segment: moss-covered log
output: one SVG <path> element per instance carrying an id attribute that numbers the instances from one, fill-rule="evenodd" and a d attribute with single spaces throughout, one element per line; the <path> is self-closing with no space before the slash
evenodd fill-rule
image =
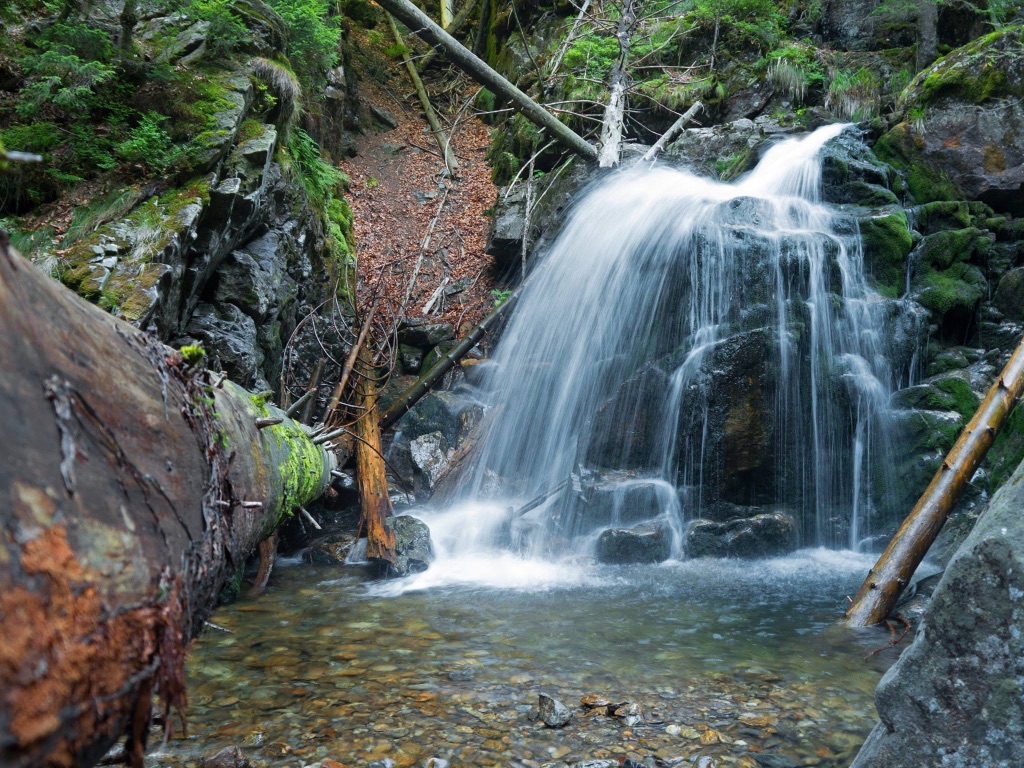
<path id="1" fill-rule="evenodd" d="M 0 243 L 0 414 L 5 444 L 0 472 L 0 763 L 5 766 L 89 766 L 123 734 L 128 734 L 130 760 L 140 766 L 155 695 L 166 710 L 185 705 L 183 661 L 188 642 L 199 634 L 223 584 L 291 508 L 321 495 L 329 484 L 334 457 L 309 441 L 301 426 L 229 382 L 219 386 L 202 367 L 199 351 L 176 352 L 75 296 Z M 256 418 L 281 422 L 260 430 Z"/>

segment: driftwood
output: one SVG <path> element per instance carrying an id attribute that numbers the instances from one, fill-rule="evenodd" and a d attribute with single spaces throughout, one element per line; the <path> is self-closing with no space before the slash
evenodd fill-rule
<path id="1" fill-rule="evenodd" d="M 847 622 L 854 626 L 867 626 L 879 623 L 887 617 L 938 534 L 965 487 L 983 460 L 1005 420 L 1024 391 L 1024 340 L 1022 340 L 971 420 L 965 428 L 937 471 L 929 485 L 873 567 L 846 614 Z"/>
<path id="2" fill-rule="evenodd" d="M 411 31 L 430 45 L 439 47 L 447 59 L 497 95 L 511 102 L 513 108 L 536 125 L 547 129 L 549 136 L 556 139 L 568 149 L 590 160 L 596 160 L 598 155 L 595 148 L 522 91 L 495 71 L 435 23 L 425 14 L 408 0 L 380 0 L 378 4 L 408 27 Z"/>
<path id="3" fill-rule="evenodd" d="M 630 40 L 636 19 L 634 0 L 626 0 L 618 24 L 617 37 L 619 45 L 619 55 L 614 62 L 610 76 L 610 92 L 602 123 L 600 144 L 601 148 L 598 159 L 599 166 L 603 168 L 613 167 L 619 163 L 621 142 L 624 125 L 626 94 L 630 81 L 630 76 L 627 66 L 630 53 Z"/>
<path id="4" fill-rule="evenodd" d="M 645 154 L 641 160 L 645 162 L 651 162 L 655 160 L 669 143 L 683 130 L 688 122 L 695 116 L 698 111 L 703 109 L 702 103 L 698 100 L 670 126 L 670 127 Z"/>
<path id="5" fill-rule="evenodd" d="M 367 547 L 366 554 L 368 558 L 395 563 L 395 535 L 388 520 L 393 514 L 386 478 L 386 465 L 381 450 L 381 432 L 372 354 L 365 345 L 360 348 L 358 359 L 356 394 L 360 415 L 355 426 L 357 438 L 355 446 L 358 488 L 361 502 L 361 516 L 360 525 L 367 535 Z"/>
<path id="6" fill-rule="evenodd" d="M 403 61 L 420 102 L 432 134 L 438 146 L 449 173 L 453 175 L 457 172 L 459 167 L 446 135 L 442 127 L 417 70 L 411 59 L 408 55 L 403 55 Z M 399 46 L 403 45 L 403 40 L 392 15 L 388 13 L 388 20 L 394 39 Z"/>
<path id="7" fill-rule="evenodd" d="M 393 403 L 387 409 L 380 418 L 380 430 L 386 430 L 407 412 L 427 393 L 436 382 L 467 354 L 483 337 L 488 330 L 499 321 L 502 316 L 512 308 L 517 301 L 522 290 L 521 286 L 466 335 L 462 340 L 423 375 Z"/>
<path id="8" fill-rule="evenodd" d="M 0 766 L 87 766 L 96 762 L 121 735 L 128 734 L 129 761 L 140 767 L 155 694 L 166 708 L 185 708 L 184 658 L 189 641 L 200 633 L 226 580 L 238 572 L 257 543 L 267 538 L 284 515 L 326 491 L 335 459 L 307 438 L 304 428 L 236 386 L 203 370 L 196 353 L 184 356 L 86 302 L 9 250 L 0 240 L 0 415 L 5 441 L 0 478 Z M 283 417 L 281 423 L 257 429 L 255 419 Z"/>

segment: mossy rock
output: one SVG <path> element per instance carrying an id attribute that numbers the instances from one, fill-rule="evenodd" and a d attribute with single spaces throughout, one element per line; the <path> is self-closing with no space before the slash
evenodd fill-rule
<path id="1" fill-rule="evenodd" d="M 927 270 L 915 283 L 914 299 L 940 319 L 951 313 L 955 312 L 962 317 L 972 314 L 983 296 L 987 294 L 988 284 L 980 270 L 975 266 L 963 262 L 959 262 L 944 270 Z"/>
<path id="2" fill-rule="evenodd" d="M 1019 403 L 1010 414 L 993 444 L 986 458 L 985 465 L 988 470 L 988 489 L 990 493 L 995 491 L 1006 481 L 1016 468 L 1024 459 L 1024 408 Z"/>
<path id="3" fill-rule="evenodd" d="M 922 203 L 963 199 L 963 195 L 951 180 L 946 172 L 930 164 L 923 156 L 925 145 L 921 134 L 909 121 L 899 124 L 877 140 L 873 148 L 876 155 L 881 159 L 905 174 L 907 188 L 916 202 Z"/>
<path id="4" fill-rule="evenodd" d="M 934 269 L 941 270 L 947 269 L 955 263 L 970 261 L 975 252 L 981 247 L 979 243 L 985 239 L 980 231 L 972 227 L 962 229 L 938 232 L 927 236 L 923 239 L 919 247 L 919 264 L 929 266 Z"/>
<path id="5" fill-rule="evenodd" d="M 946 230 L 967 228 L 972 222 L 972 218 L 967 201 L 936 201 L 918 206 L 912 210 L 915 229 L 926 235 Z"/>
<path id="6" fill-rule="evenodd" d="M 1008 319 L 1018 322 L 1024 322 L 1024 267 L 1020 267 L 1009 270 L 1001 277 L 993 298 L 993 303 Z"/>
<path id="7" fill-rule="evenodd" d="M 891 209 L 883 213 L 862 218 L 859 221 L 864 258 L 865 270 L 880 293 L 889 298 L 896 298 L 902 293 L 906 272 L 906 259 L 913 246 L 913 241 L 905 212 L 898 209 Z"/>
<path id="8" fill-rule="evenodd" d="M 966 421 L 972 417 L 979 404 L 979 398 L 972 390 L 965 374 L 950 373 L 934 377 L 928 382 L 901 390 L 893 395 L 893 407 L 918 410 L 956 412 Z"/>

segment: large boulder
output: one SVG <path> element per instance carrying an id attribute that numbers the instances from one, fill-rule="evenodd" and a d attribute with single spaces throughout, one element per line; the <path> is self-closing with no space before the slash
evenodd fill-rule
<path id="1" fill-rule="evenodd" d="M 906 171 L 908 187 L 918 201 L 972 199 L 984 201 L 998 211 L 1024 215 L 1024 59 L 1019 52 L 1024 42 L 1024 26 L 1014 26 L 991 33 L 949 53 L 919 74 L 901 96 L 898 106 L 908 118 L 879 139 L 875 147 L 876 154 Z"/>
<path id="2" fill-rule="evenodd" d="M 426 524 L 417 518 L 407 515 L 392 517 L 390 524 L 395 534 L 396 542 L 395 548 L 396 562 L 387 566 L 387 575 L 393 577 L 403 577 L 424 571 L 429 567 L 434 555 L 429 529 Z"/>
<path id="3" fill-rule="evenodd" d="M 642 524 L 629 528 L 614 528 L 604 531 L 597 540 L 596 555 L 600 562 L 609 564 L 657 563 L 667 560 L 671 553 L 671 529 L 664 523 L 655 522 Z"/>
<path id="4" fill-rule="evenodd" d="M 763 558 L 784 555 L 794 550 L 796 545 L 796 523 L 790 515 L 776 512 L 756 515 L 750 518 L 733 520 L 721 523 L 704 520 L 696 520 L 687 531 L 686 546 L 688 556 L 692 558 L 705 557 Z"/>
<path id="5" fill-rule="evenodd" d="M 969 536 L 951 560 L 934 595 L 929 612 L 914 641 L 882 679 L 875 694 L 880 723 L 873 730 L 851 768 L 916 768 L 924 766 L 1015 768 L 1024 764 L 1024 520 L 1019 512 L 1024 505 L 1024 463 L 995 495 Z"/>

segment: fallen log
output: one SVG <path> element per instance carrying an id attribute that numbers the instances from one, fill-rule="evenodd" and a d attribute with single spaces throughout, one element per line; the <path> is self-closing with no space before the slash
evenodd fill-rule
<path id="1" fill-rule="evenodd" d="M 386 430 L 414 406 L 431 388 L 434 384 L 469 352 L 498 321 L 517 302 L 522 290 L 522 285 L 467 334 L 459 343 L 424 374 L 392 404 L 388 408 L 380 418 L 380 430 Z"/>
<path id="2" fill-rule="evenodd" d="M 619 54 L 613 63 L 609 82 L 610 92 L 602 123 L 600 144 L 601 148 L 598 159 L 599 166 L 603 168 L 613 167 L 619 163 L 621 142 L 624 125 L 626 94 L 630 81 L 630 77 L 627 65 L 630 53 L 631 36 L 636 19 L 634 0 L 625 0 L 619 22 L 616 36 L 619 44 Z"/>
<path id="3" fill-rule="evenodd" d="M 219 388 L 202 366 L 198 349 L 176 352 L 74 295 L 9 249 L 0 232 L 0 415 L 5 441 L 0 480 L 0 766 L 90 766 L 126 733 L 131 764 L 141 766 L 154 696 L 161 698 L 165 716 L 172 707 L 185 710 L 184 659 L 189 642 L 200 633 L 226 580 L 237 575 L 256 544 L 270 535 L 284 514 L 322 494 L 329 485 L 334 456 L 308 441 L 303 427 L 219 376 Z M 278 417 L 283 421 L 258 429 L 256 419 Z"/>
<path id="4" fill-rule="evenodd" d="M 846 621 L 853 626 L 868 626 L 880 623 L 888 616 L 947 519 L 963 490 L 983 460 L 1003 424 L 1024 391 L 1024 340 L 1022 340 L 994 384 L 944 460 L 926 489 L 871 570 L 846 614 Z"/>
<path id="5" fill-rule="evenodd" d="M 460 11 L 456 15 L 450 25 L 446 26 L 442 25 L 453 38 L 460 34 L 466 25 L 470 18 L 474 9 L 481 4 L 476 0 L 468 0 Z M 417 69 L 421 74 L 431 65 L 436 58 L 438 53 L 438 49 L 432 47 L 416 64 Z"/>
<path id="6" fill-rule="evenodd" d="M 670 142 L 684 129 L 686 125 L 696 114 L 699 110 L 703 109 L 703 104 L 698 100 L 669 127 L 669 128 L 645 154 L 641 160 L 645 162 L 653 162 Z"/>
<path id="7" fill-rule="evenodd" d="M 437 46 L 449 61 L 496 94 L 511 102 L 513 108 L 536 125 L 547 129 L 549 136 L 556 139 L 568 149 L 590 160 L 597 160 L 598 156 L 596 149 L 553 115 L 489 66 L 436 24 L 424 13 L 408 0 L 378 0 L 381 6 L 408 27 L 410 31 L 432 46 Z"/>
<path id="8" fill-rule="evenodd" d="M 395 546 L 396 542 L 395 534 L 389 522 L 393 512 L 387 485 L 386 465 L 382 452 L 376 385 L 374 374 L 373 356 L 364 344 L 357 355 L 362 370 L 357 369 L 356 397 L 360 415 L 355 425 L 356 442 L 355 447 L 358 486 L 361 504 L 360 527 L 365 531 L 367 539 L 366 558 L 394 564 L 396 560 Z"/>
<path id="9" fill-rule="evenodd" d="M 403 63 L 406 68 L 419 100 L 429 127 L 450 175 L 455 175 L 459 167 L 447 137 L 442 127 L 417 70 L 410 57 L 406 53 L 403 57 Z M 388 22 L 394 39 L 397 45 L 401 46 L 403 41 L 393 16 L 388 13 Z"/>

